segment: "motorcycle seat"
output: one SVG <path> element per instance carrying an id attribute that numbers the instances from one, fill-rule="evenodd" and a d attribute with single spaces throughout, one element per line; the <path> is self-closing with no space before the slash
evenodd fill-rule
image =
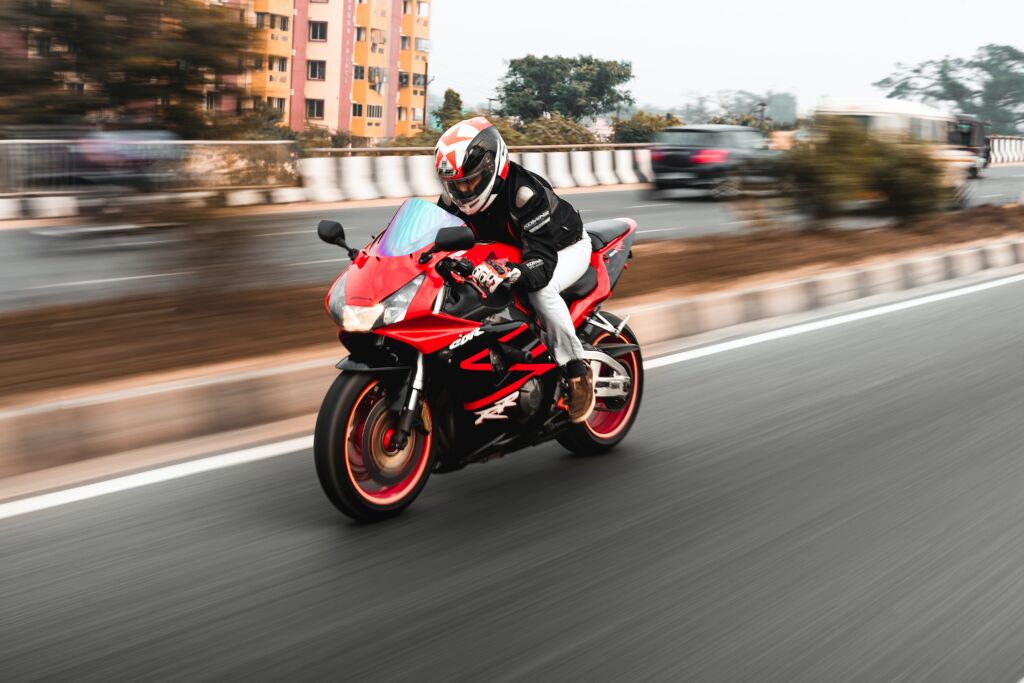
<path id="1" fill-rule="evenodd" d="M 596 268 L 590 265 L 584 275 L 566 289 L 561 292 L 562 298 L 568 303 L 584 298 L 592 292 L 596 288 L 598 281 Z"/>
<path id="2" fill-rule="evenodd" d="M 609 219 L 584 224 L 584 227 L 591 239 L 592 245 L 592 251 L 596 252 L 604 248 L 607 244 L 628 231 L 632 225 L 629 221 L 622 219 Z"/>

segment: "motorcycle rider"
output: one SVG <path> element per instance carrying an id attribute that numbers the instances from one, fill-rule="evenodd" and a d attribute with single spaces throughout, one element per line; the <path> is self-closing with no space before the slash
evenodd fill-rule
<path id="1" fill-rule="evenodd" d="M 522 263 L 500 264 L 490 260 L 475 267 L 472 277 L 480 287 L 492 292 L 503 284 L 514 285 L 526 295 L 542 323 L 548 344 L 568 383 L 568 410 L 571 423 L 581 423 L 589 418 L 595 407 L 594 383 L 589 367 L 583 360 L 583 347 L 576 334 L 568 308 L 560 293 L 584 275 L 589 267 L 592 248 L 579 214 L 568 202 L 557 196 L 544 178 L 509 160 L 507 147 L 497 129 L 483 116 L 453 124 L 440 138 L 435 148 L 435 168 L 443 186 L 438 205 L 464 221 L 481 241 L 501 242 L 522 248 Z"/>

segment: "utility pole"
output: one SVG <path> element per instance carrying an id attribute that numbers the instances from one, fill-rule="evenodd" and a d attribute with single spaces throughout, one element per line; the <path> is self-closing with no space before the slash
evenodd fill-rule
<path id="1" fill-rule="evenodd" d="M 423 110 L 423 118 L 422 123 L 424 132 L 428 129 L 428 99 L 427 94 L 430 81 L 429 76 L 429 60 L 425 60 L 423 100 L 424 105 Z"/>

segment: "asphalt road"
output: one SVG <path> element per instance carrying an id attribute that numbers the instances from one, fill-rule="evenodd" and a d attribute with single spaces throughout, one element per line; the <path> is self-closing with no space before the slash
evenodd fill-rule
<path id="1" fill-rule="evenodd" d="M 5 680 L 232 680 L 643 681 L 1017 681 L 1024 672 L 1024 367 L 1023 283 L 666 366 L 649 373 L 641 420 L 620 450 L 600 458 L 574 459 L 553 444 L 433 479 L 408 514 L 388 524 L 356 527 L 332 509 L 318 490 L 309 452 L 180 479 L 0 521 L 0 669 Z"/>
<path id="2" fill-rule="evenodd" d="M 163 231 L 138 234 L 132 231 L 69 236 L 62 231 L 0 231 L 0 310 L 86 301 L 140 293 L 167 291 L 188 282 L 194 265 L 189 255 L 181 253 L 181 236 Z M 223 221 L 225 226 L 242 226 L 251 237 L 247 257 L 254 265 L 247 272 L 275 282 L 328 285 L 347 260 L 315 238 L 315 224 L 322 218 L 338 220 L 345 226 L 352 243 L 360 246 L 386 226 L 397 206 L 379 206 L 320 212 L 300 211 L 241 217 Z M 730 207 L 687 192 L 651 197 L 645 189 L 574 194 L 568 197 L 587 221 L 626 216 L 637 219 L 640 240 L 671 239 L 697 235 L 733 232 L 743 229 L 743 218 Z M 977 203 L 1003 203 L 1015 200 L 1024 189 L 1024 166 L 985 170 L 983 178 L 971 183 Z"/>

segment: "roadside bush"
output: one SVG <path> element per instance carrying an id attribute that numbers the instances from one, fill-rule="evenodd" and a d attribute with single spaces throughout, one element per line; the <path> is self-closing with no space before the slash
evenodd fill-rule
<path id="1" fill-rule="evenodd" d="M 885 215 L 894 217 L 903 222 L 910 218 L 938 211 L 949 202 L 949 188 L 943 184 L 943 171 L 939 163 L 923 147 L 915 145 L 888 145 L 889 148 L 874 166 L 870 180 L 871 187 L 882 196 L 881 212 Z"/>
<path id="2" fill-rule="evenodd" d="M 869 136 L 863 126 L 848 118 L 834 118 L 819 122 L 813 142 L 799 145 L 785 153 L 781 160 L 786 187 L 800 210 L 818 223 L 848 212 L 860 202 L 868 202 L 871 212 L 905 221 L 910 218 L 939 210 L 946 199 L 942 167 L 923 146 L 905 142 L 886 142 Z"/>
<path id="3" fill-rule="evenodd" d="M 576 120 L 557 114 L 551 114 L 549 118 L 541 118 L 526 122 L 522 129 L 523 142 L 509 144 L 549 145 L 570 144 L 591 144 L 596 142 L 594 135 L 584 126 Z"/>
<path id="4" fill-rule="evenodd" d="M 647 113 L 643 111 L 637 111 L 630 119 L 617 119 L 612 123 L 613 131 L 612 141 L 618 143 L 640 143 L 653 141 L 658 134 L 669 126 L 681 125 L 682 121 L 671 113 L 667 113 L 663 116 Z"/>

